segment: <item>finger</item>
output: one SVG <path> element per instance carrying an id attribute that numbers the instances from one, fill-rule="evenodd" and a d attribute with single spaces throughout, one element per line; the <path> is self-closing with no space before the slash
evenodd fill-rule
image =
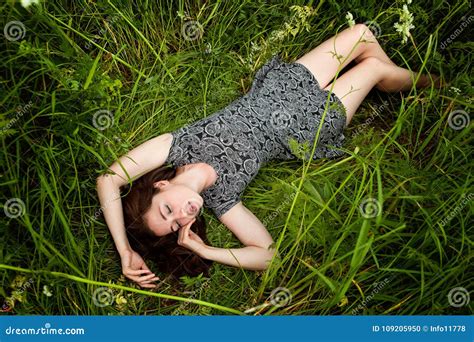
<path id="1" fill-rule="evenodd" d="M 153 279 L 153 281 L 158 280 L 159 280 L 159 278 L 155 276 L 156 279 L 152 278 L 151 278 L 148 276 L 138 277 L 140 276 L 128 276 L 128 278 L 137 283 L 140 283 L 148 281 L 149 279 Z"/>
<path id="2" fill-rule="evenodd" d="M 157 288 L 158 286 L 159 285 L 151 284 L 139 284 L 139 286 L 146 288 Z"/>
<path id="3" fill-rule="evenodd" d="M 152 273 L 149 269 L 139 269 L 141 270 L 126 269 L 125 272 L 126 274 L 133 275 L 142 275 Z"/>
<path id="4" fill-rule="evenodd" d="M 126 274 L 126 277 L 135 282 L 139 282 L 144 278 L 142 277 L 141 277 L 134 275 L 130 275 Z M 146 277 L 153 276 L 155 275 L 148 275 L 144 277 Z"/>
<path id="5" fill-rule="evenodd" d="M 141 282 L 152 279 L 155 277 L 158 279 L 158 277 L 156 277 L 156 276 L 152 274 L 153 275 L 148 275 L 137 278 L 139 279 L 138 282 Z"/>
<path id="6" fill-rule="evenodd" d="M 138 282 L 139 277 L 137 276 L 126 275 L 127 278 L 135 282 Z"/>
<path id="7" fill-rule="evenodd" d="M 180 229 L 178 237 L 178 244 L 182 245 L 181 244 L 188 238 L 188 232 L 191 226 L 194 222 L 197 219 L 193 218 L 191 221 L 182 228 Z"/>
<path id="8" fill-rule="evenodd" d="M 184 238 L 187 226 L 185 226 L 179 230 L 178 235 L 178 244 L 182 243 Z"/>
<path id="9" fill-rule="evenodd" d="M 147 284 L 152 283 L 158 281 L 159 279 L 160 278 L 156 277 L 149 280 L 143 281 L 140 283 Z"/>
<path id="10" fill-rule="evenodd" d="M 184 232 L 182 233 L 184 236 L 188 236 L 188 232 L 189 232 L 191 227 L 195 220 L 195 218 L 193 219 L 181 229 Z"/>

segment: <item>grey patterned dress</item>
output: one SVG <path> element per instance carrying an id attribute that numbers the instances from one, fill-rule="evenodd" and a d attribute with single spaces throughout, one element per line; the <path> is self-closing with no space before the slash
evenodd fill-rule
<path id="1" fill-rule="evenodd" d="M 326 105 L 325 104 L 329 93 L 329 104 L 313 159 L 341 157 L 345 152 L 334 148 L 342 147 L 345 137 L 343 133 L 346 123 L 346 110 L 338 97 L 328 90 L 322 90 L 314 76 L 304 65 L 295 62 L 289 63 L 282 60 L 279 55 L 275 55 L 257 71 L 249 92 L 222 109 L 209 116 L 171 132 L 173 139 L 166 163 L 176 167 L 191 163 L 204 162 L 212 166 L 217 173 L 218 177 L 215 183 L 201 193 L 205 206 L 211 209 L 218 218 L 239 202 L 246 187 L 255 176 L 262 165 L 273 159 L 287 160 L 296 158 L 289 144 L 289 140 L 293 138 L 300 143 L 308 142 L 311 149 Z"/>

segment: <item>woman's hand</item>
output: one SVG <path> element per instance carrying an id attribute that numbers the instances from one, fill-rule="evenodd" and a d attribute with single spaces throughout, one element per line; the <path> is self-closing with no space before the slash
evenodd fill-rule
<path id="1" fill-rule="evenodd" d="M 139 284 L 141 287 L 148 288 L 154 288 L 158 285 L 151 283 L 159 279 L 147 266 L 142 258 L 138 253 L 131 249 L 126 249 L 121 255 L 122 271 L 125 276 Z"/>
<path id="2" fill-rule="evenodd" d="M 200 237 L 190 229 L 192 225 L 196 219 L 195 218 L 192 220 L 182 228 L 180 229 L 177 243 L 182 246 L 194 252 L 198 255 L 202 257 L 202 254 L 208 247 Z"/>

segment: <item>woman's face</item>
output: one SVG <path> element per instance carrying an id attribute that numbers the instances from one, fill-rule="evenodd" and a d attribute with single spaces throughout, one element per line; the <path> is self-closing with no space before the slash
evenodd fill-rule
<path id="1" fill-rule="evenodd" d="M 144 217 L 150 229 L 158 236 L 166 235 L 172 232 L 177 231 L 191 221 L 194 217 L 198 216 L 203 204 L 203 200 L 199 193 L 184 185 L 173 184 L 168 181 L 165 180 L 154 183 L 155 187 L 160 189 L 160 192 L 153 196 L 151 207 Z"/>

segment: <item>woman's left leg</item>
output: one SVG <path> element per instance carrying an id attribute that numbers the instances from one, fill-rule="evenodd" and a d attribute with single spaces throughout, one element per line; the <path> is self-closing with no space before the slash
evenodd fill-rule
<path id="1" fill-rule="evenodd" d="M 340 77 L 324 88 L 324 90 L 331 90 L 332 84 L 335 83 L 332 91 L 342 102 L 346 109 L 347 114 L 346 125 L 347 126 L 361 103 L 373 87 L 386 92 L 397 92 L 411 89 L 414 83 L 414 79 L 419 77 L 415 87 L 426 87 L 432 84 L 429 77 L 425 74 L 419 75 L 406 69 L 382 61 L 375 57 L 367 57 L 355 66 L 347 71 Z M 440 86 L 436 82 L 435 86 Z"/>
<path id="2" fill-rule="evenodd" d="M 347 114 L 346 121 L 346 126 L 348 125 L 357 109 L 370 91 L 375 85 L 383 80 L 386 75 L 386 68 L 383 67 L 383 64 L 387 64 L 374 57 L 367 57 L 355 66 L 349 69 L 340 77 L 336 79 L 332 92 L 340 99 L 344 106 Z M 323 89 L 326 90 L 330 90 L 332 83 Z"/>

